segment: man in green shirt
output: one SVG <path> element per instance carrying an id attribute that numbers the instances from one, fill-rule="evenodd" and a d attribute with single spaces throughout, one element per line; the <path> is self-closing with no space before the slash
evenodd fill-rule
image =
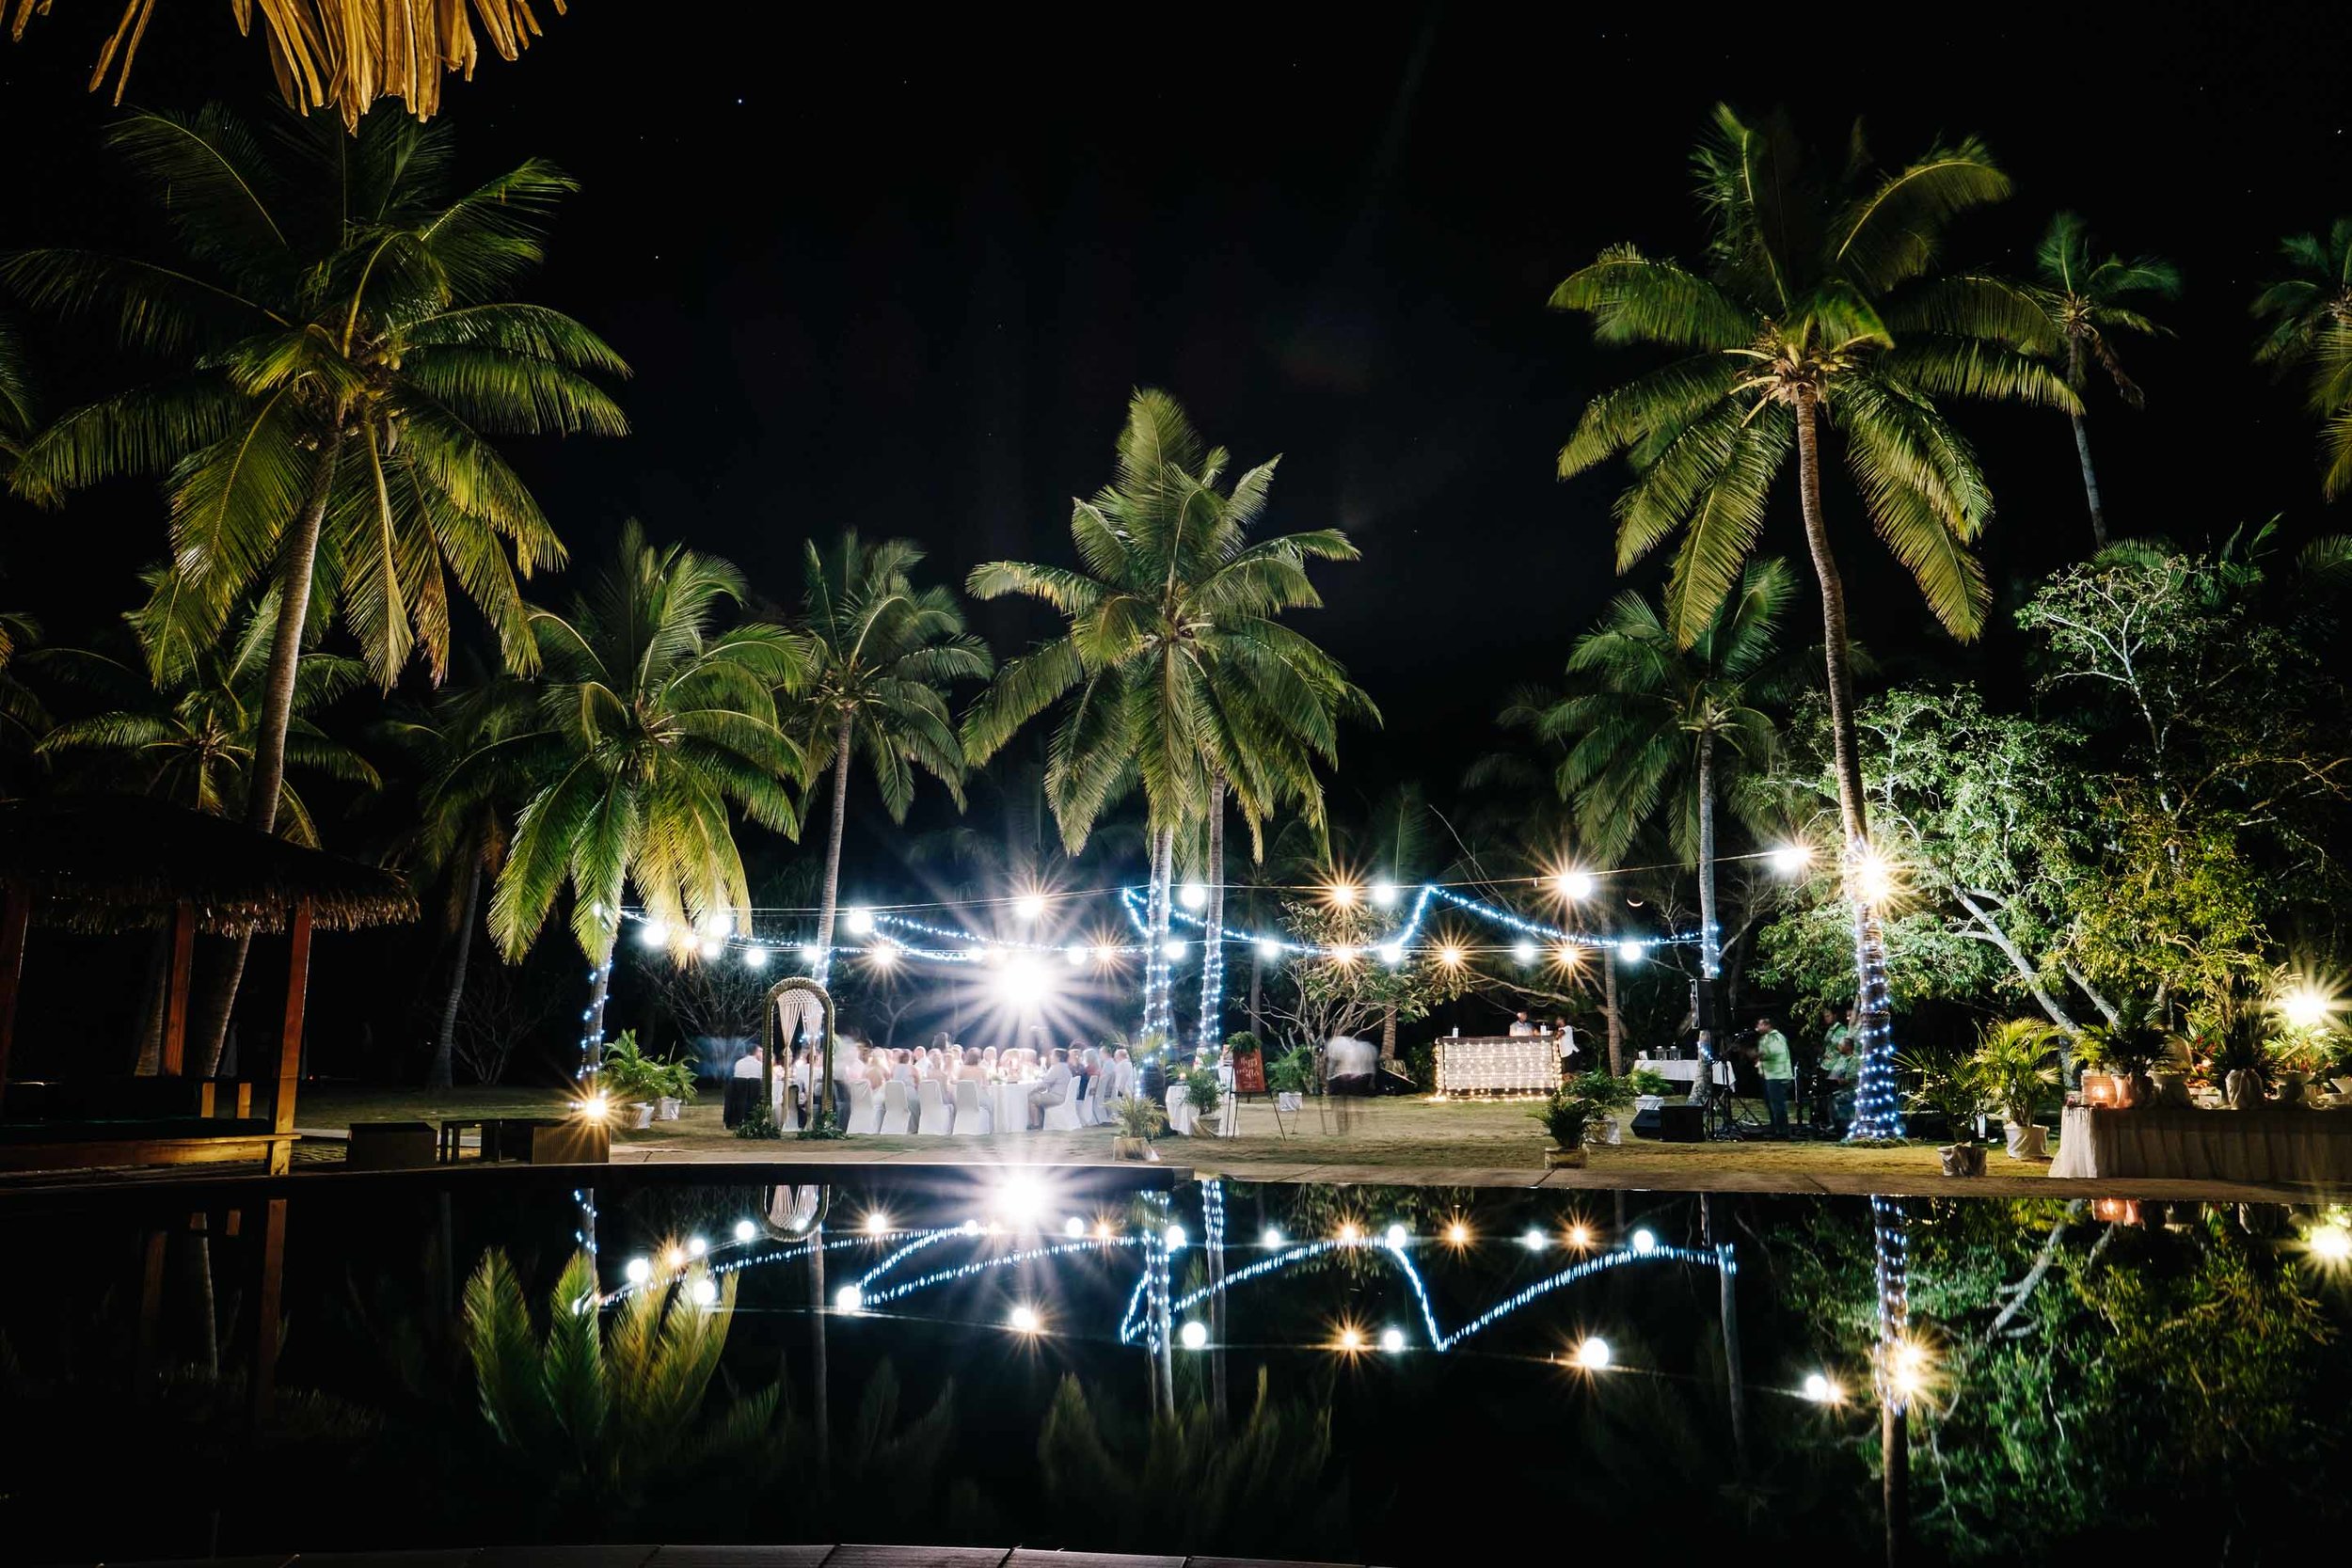
<path id="1" fill-rule="evenodd" d="M 1821 1068 L 1826 1093 L 1823 1097 L 1828 1118 L 1839 1127 L 1851 1122 L 1854 1090 L 1859 1066 L 1857 1043 L 1848 1018 L 1849 1008 L 1824 1008 Z"/>
<path id="2" fill-rule="evenodd" d="M 1786 1036 L 1775 1027 L 1772 1017 L 1767 1016 L 1757 1019 L 1756 1061 L 1769 1112 L 1771 1136 L 1785 1140 L 1789 1134 L 1788 1109 L 1795 1071 L 1789 1043 Z"/>

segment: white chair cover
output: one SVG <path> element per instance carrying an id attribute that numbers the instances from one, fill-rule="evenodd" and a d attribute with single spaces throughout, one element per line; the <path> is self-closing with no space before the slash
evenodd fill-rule
<path id="1" fill-rule="evenodd" d="M 1168 1088 L 1166 1098 L 1168 1123 L 1170 1131 L 1179 1135 L 1193 1135 L 1197 1118 L 1190 1105 L 1188 1088 L 1179 1084 Z"/>
<path id="2" fill-rule="evenodd" d="M 903 1082 L 893 1080 L 884 1085 L 882 1099 L 883 1107 L 877 1130 L 881 1134 L 902 1135 L 912 1132 L 913 1098 L 908 1085 Z"/>
<path id="3" fill-rule="evenodd" d="M 872 1134 L 880 1132 L 881 1109 L 869 1083 L 862 1078 L 849 1080 L 850 1108 L 845 1130 L 851 1134 Z"/>
<path id="4" fill-rule="evenodd" d="M 922 1135 L 947 1136 L 953 1130 L 953 1114 L 946 1099 L 941 1081 L 936 1077 L 924 1079 L 919 1085 L 919 1118 L 915 1130 Z"/>
<path id="5" fill-rule="evenodd" d="M 1099 1125 L 1103 1119 L 1102 1079 L 1098 1074 L 1082 1078 L 1079 1082 L 1080 1096 L 1077 1104 L 1079 1120 L 1082 1126 Z"/>
<path id="6" fill-rule="evenodd" d="M 1042 1107 L 1041 1127 L 1043 1131 L 1078 1131 L 1083 1127 L 1077 1096 L 1078 1085 L 1075 1080 L 1065 1088 L 1063 1101 L 1057 1104 L 1049 1104 Z"/>
<path id="7" fill-rule="evenodd" d="M 981 1096 L 979 1084 L 972 1080 L 959 1080 L 956 1085 L 955 1110 L 953 1131 L 956 1135 L 984 1135 L 993 1132 L 993 1118 L 991 1111 Z"/>

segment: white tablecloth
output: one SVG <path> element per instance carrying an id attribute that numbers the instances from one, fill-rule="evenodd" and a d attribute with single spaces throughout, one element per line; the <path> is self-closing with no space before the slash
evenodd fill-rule
<path id="1" fill-rule="evenodd" d="M 1028 1115 L 1029 1100 L 1032 1085 L 1014 1083 L 1000 1083 L 992 1085 L 993 1130 L 998 1133 L 1025 1132 L 1029 1129 Z"/>
<path id="2" fill-rule="evenodd" d="M 1694 1058 L 1651 1059 L 1636 1056 L 1635 1069 L 1651 1070 L 1669 1080 L 1692 1085 L 1696 1083 L 1702 1064 Z"/>
<path id="3" fill-rule="evenodd" d="M 2050 1173 L 2059 1177 L 2138 1177 L 2344 1184 L 2352 1182 L 2352 1113 L 2292 1108 L 2237 1110 L 2115 1109 L 2075 1106 L 2062 1113 L 2059 1147 Z"/>

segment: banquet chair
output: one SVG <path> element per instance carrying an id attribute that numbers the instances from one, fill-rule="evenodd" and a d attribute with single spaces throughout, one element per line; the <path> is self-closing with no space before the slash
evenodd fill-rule
<path id="1" fill-rule="evenodd" d="M 1083 1126 L 1078 1094 L 1080 1084 L 1074 1081 L 1061 1101 L 1042 1108 L 1041 1131 L 1079 1131 Z"/>
<path id="2" fill-rule="evenodd" d="M 877 1101 L 870 1084 L 861 1077 L 849 1080 L 850 1106 L 846 1128 L 847 1132 L 853 1135 L 877 1133 L 880 1130 L 881 1107 Z"/>
<path id="3" fill-rule="evenodd" d="M 984 1135 L 993 1132 L 993 1117 L 990 1108 L 982 1097 L 979 1084 L 971 1080 L 959 1080 L 956 1085 L 954 1132 L 956 1135 Z"/>
<path id="4" fill-rule="evenodd" d="M 1079 1085 L 1078 1118 L 1082 1126 L 1099 1125 L 1104 1121 L 1102 1089 L 1103 1078 L 1098 1075 L 1081 1079 Z"/>
<path id="5" fill-rule="evenodd" d="M 1179 1135 L 1192 1136 L 1198 1119 L 1190 1104 L 1188 1087 L 1179 1085 L 1169 1087 L 1165 1095 L 1169 1131 Z"/>
<path id="6" fill-rule="evenodd" d="M 876 1132 L 887 1135 L 903 1135 L 912 1132 L 913 1098 L 907 1084 L 894 1080 L 885 1084 L 882 1095 L 882 1110 Z"/>
<path id="7" fill-rule="evenodd" d="M 919 1117 L 915 1131 L 922 1135 L 947 1136 L 953 1131 L 954 1113 L 946 1100 L 939 1078 L 925 1078 L 919 1085 Z"/>

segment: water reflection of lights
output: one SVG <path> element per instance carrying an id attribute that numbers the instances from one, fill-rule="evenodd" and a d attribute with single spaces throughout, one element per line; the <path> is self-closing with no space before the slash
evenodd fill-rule
<path id="1" fill-rule="evenodd" d="M 739 1243 L 749 1243 L 757 1233 L 757 1227 L 755 1222 L 749 1219 L 739 1220 L 734 1228 L 734 1237 Z"/>
<path id="2" fill-rule="evenodd" d="M 1594 1243 L 1594 1235 L 1589 1226 L 1580 1222 L 1570 1226 L 1567 1231 L 1567 1244 L 1578 1251 L 1588 1250 Z"/>
<path id="3" fill-rule="evenodd" d="M 1391 1327 L 1383 1331 L 1380 1342 L 1382 1351 L 1391 1354 L 1400 1353 L 1406 1348 L 1406 1336 L 1402 1330 L 1394 1327 Z"/>
<path id="4" fill-rule="evenodd" d="M 2329 1223 L 2314 1227 L 2307 1235 L 2307 1244 L 2312 1256 L 2322 1262 L 2337 1265 L 2352 1262 L 2352 1229 L 2342 1224 Z"/>
<path id="5" fill-rule="evenodd" d="M 1530 1252 L 1541 1252 L 1548 1246 L 1548 1239 L 1542 1230 L 1531 1227 L 1521 1237 L 1522 1243 Z"/>
<path id="6" fill-rule="evenodd" d="M 1595 1372 L 1604 1370 L 1610 1366 L 1613 1356 L 1612 1348 L 1606 1340 L 1597 1336 L 1590 1336 L 1578 1345 L 1573 1357 L 1574 1363 L 1583 1370 Z"/>
<path id="7" fill-rule="evenodd" d="M 1836 1405 L 1843 1402 L 1844 1392 L 1836 1382 L 1821 1373 L 1817 1372 L 1806 1375 L 1802 1386 L 1802 1397 L 1812 1402 L 1828 1405 Z"/>
<path id="8" fill-rule="evenodd" d="M 864 1304 L 864 1295 L 858 1285 L 853 1283 L 844 1285 L 834 1294 L 834 1307 L 838 1311 L 849 1314 L 856 1314 L 862 1310 Z"/>
<path id="9" fill-rule="evenodd" d="M 1645 1227 L 1636 1229 L 1629 1240 L 1634 1252 L 1645 1255 L 1654 1251 L 1658 1244 L 1657 1238 L 1653 1232 Z"/>
<path id="10" fill-rule="evenodd" d="M 1197 1320 L 1185 1322 L 1180 1332 L 1180 1341 L 1186 1350 L 1200 1351 L 1208 1344 L 1209 1333 L 1206 1324 Z"/>
<path id="11" fill-rule="evenodd" d="M 892 1228 L 888 1215 L 878 1210 L 869 1212 L 865 1219 L 863 1227 L 866 1235 L 879 1238 L 887 1235 Z"/>
<path id="12" fill-rule="evenodd" d="M 1267 1248 L 1279 1248 L 1284 1245 L 1285 1240 L 1283 1232 L 1278 1227 L 1268 1227 L 1262 1233 L 1261 1243 Z"/>
<path id="13" fill-rule="evenodd" d="M 1409 1233 L 1402 1224 L 1391 1224 L 1387 1230 L 1384 1238 L 1386 1245 L 1392 1250 L 1401 1249 L 1406 1245 L 1409 1239 Z"/>
<path id="14" fill-rule="evenodd" d="M 1026 1335 L 1033 1335 L 1041 1331 L 1042 1322 L 1036 1308 L 1026 1304 L 1015 1306 L 1009 1317 L 1009 1326 L 1015 1332 Z"/>

